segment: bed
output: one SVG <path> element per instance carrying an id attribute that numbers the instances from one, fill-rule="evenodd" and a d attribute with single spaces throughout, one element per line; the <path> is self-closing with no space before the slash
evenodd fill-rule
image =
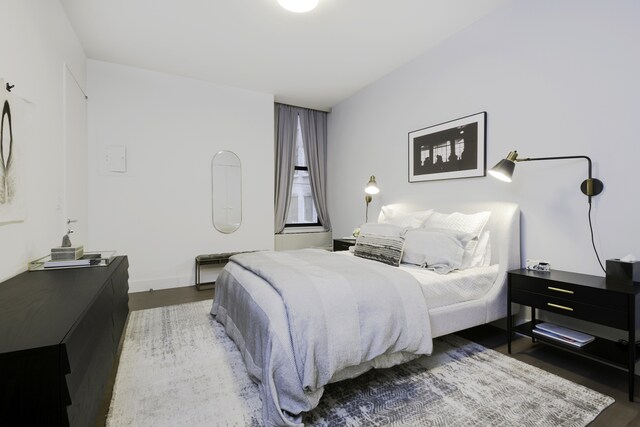
<path id="1" fill-rule="evenodd" d="M 347 253 L 330 253 L 318 250 L 263 252 L 232 257 L 218 279 L 211 312 L 238 346 L 250 376 L 258 384 L 263 405 L 263 419 L 266 426 L 301 426 L 302 414 L 317 406 L 326 384 L 354 377 L 374 368 L 385 368 L 431 353 L 434 338 L 506 317 L 506 271 L 520 267 L 520 212 L 516 204 L 498 202 L 438 204 L 438 211 L 472 213 L 483 211 L 492 212 L 483 229 L 491 232 L 491 265 L 440 275 L 412 265 L 392 267 Z M 420 205 L 394 205 L 395 210 L 417 211 Z"/>

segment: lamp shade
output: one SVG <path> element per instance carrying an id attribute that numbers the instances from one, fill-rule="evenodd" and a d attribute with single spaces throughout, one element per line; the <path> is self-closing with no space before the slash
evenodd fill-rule
<path id="1" fill-rule="evenodd" d="M 518 157 L 517 151 L 510 151 L 506 158 L 498 162 L 493 168 L 488 171 L 490 175 L 502 181 L 507 182 L 511 182 L 513 173 L 515 168 L 515 161 L 522 161 Z"/>
<path id="2" fill-rule="evenodd" d="M 491 169 L 487 172 L 492 176 L 502 181 L 507 182 L 511 182 L 513 173 L 515 168 L 515 163 L 511 160 L 506 159 L 502 159 Z"/>
<path id="3" fill-rule="evenodd" d="M 379 189 L 376 181 L 375 176 L 371 176 L 369 181 L 366 187 L 365 188 L 365 193 L 366 193 L 371 195 L 378 194 L 380 190 Z"/>
<path id="4" fill-rule="evenodd" d="M 283 8 L 292 12 L 299 13 L 304 13 L 313 10 L 318 4 L 320 0 L 278 0 L 278 2 Z"/>

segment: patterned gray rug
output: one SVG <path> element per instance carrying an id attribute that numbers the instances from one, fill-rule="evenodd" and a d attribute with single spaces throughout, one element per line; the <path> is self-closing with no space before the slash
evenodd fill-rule
<path id="1" fill-rule="evenodd" d="M 585 426 L 615 400 L 606 396 L 456 336 L 447 336 L 434 341 L 434 354 L 394 368 L 371 371 L 357 378 L 328 386 L 319 407 L 305 417 L 305 425 L 322 426 Z M 226 335 L 223 329 L 209 314 L 211 305 L 209 301 L 131 312 L 107 421 L 107 426 L 261 426 L 261 403 L 256 385 L 249 379 L 236 346 Z"/>

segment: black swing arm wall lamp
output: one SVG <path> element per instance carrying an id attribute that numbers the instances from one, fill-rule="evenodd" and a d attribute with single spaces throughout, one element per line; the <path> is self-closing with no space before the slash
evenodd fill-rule
<path id="1" fill-rule="evenodd" d="M 588 162 L 588 178 L 582 182 L 580 187 L 582 192 L 589 198 L 588 200 L 591 204 L 591 197 L 600 194 L 604 187 L 603 183 L 598 179 L 592 177 L 592 160 L 587 156 L 582 155 L 576 156 L 543 157 L 535 158 L 518 158 L 518 151 L 511 151 L 506 158 L 499 161 L 493 168 L 488 171 L 490 175 L 498 179 L 506 182 L 510 182 L 514 171 L 516 162 L 554 160 L 577 159 L 586 159 Z"/>
<path id="2" fill-rule="evenodd" d="M 575 159 L 586 159 L 588 162 L 588 178 L 582 182 L 580 189 L 588 198 L 589 207 L 588 212 L 588 216 L 591 241 L 596 257 L 603 271 L 606 271 L 601 261 L 595 245 L 591 215 L 591 198 L 599 194 L 603 191 L 604 186 L 601 180 L 592 177 L 592 160 L 587 156 L 582 155 L 574 156 L 542 157 L 536 158 L 518 158 L 518 151 L 511 151 L 506 158 L 499 161 L 493 168 L 488 171 L 490 175 L 500 180 L 507 182 L 511 182 L 516 162 L 556 160 Z"/>

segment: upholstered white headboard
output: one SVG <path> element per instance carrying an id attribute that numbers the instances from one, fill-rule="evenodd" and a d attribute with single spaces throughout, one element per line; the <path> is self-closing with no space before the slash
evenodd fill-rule
<path id="1" fill-rule="evenodd" d="M 509 270 L 519 268 L 521 264 L 520 253 L 520 211 L 517 204 L 505 202 L 440 202 L 432 204 L 399 203 L 387 205 L 404 212 L 410 212 L 419 210 L 432 209 L 442 213 L 462 212 L 468 215 L 482 211 L 490 211 L 491 215 L 485 229 L 491 232 L 492 264 L 500 264 L 501 269 Z"/>

